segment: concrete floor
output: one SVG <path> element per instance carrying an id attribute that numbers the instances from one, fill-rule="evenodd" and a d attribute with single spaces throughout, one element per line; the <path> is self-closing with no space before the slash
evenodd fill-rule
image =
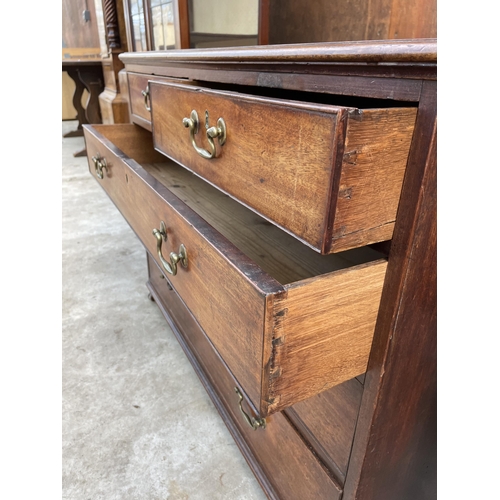
<path id="1" fill-rule="evenodd" d="M 265 496 L 155 303 L 149 301 L 146 287 L 147 273 L 145 251 L 138 239 L 99 185 L 89 174 L 86 157 L 76 158 L 72 154 L 84 147 L 83 137 L 62 139 L 63 217 L 62 247 L 63 277 L 63 421 L 62 478 L 63 500 L 141 500 L 232 499 L 264 500 Z M 77 121 L 62 122 L 62 133 L 76 129 Z"/>

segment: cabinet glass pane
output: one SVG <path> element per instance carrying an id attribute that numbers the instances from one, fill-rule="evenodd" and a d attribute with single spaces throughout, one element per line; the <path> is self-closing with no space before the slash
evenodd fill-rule
<path id="1" fill-rule="evenodd" d="M 151 0 L 151 17 L 153 36 L 153 50 L 160 50 L 175 49 L 175 44 L 174 6 L 172 0 Z"/>
<path id="2" fill-rule="evenodd" d="M 130 0 L 131 23 L 132 27 L 132 34 L 134 45 L 134 51 L 147 51 L 146 35 L 145 22 L 144 17 L 143 4 L 142 0 Z"/>

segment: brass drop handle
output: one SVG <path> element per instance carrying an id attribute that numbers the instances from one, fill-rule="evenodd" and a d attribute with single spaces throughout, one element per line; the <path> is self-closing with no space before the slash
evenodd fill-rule
<path id="1" fill-rule="evenodd" d="M 162 254 L 162 242 L 167 240 L 167 233 L 165 223 L 161 220 L 160 229 L 153 228 L 153 234 L 156 238 L 157 242 L 157 253 L 162 265 L 166 272 L 174 276 L 177 274 L 177 264 L 180 262 L 183 267 L 187 269 L 188 261 L 187 250 L 183 244 L 180 245 L 178 254 L 171 252 L 169 256 L 170 262 L 165 259 Z"/>
<path id="2" fill-rule="evenodd" d="M 99 179 L 103 179 L 104 175 L 103 173 L 103 169 L 107 169 L 107 164 L 105 158 L 102 157 L 98 154 L 94 156 L 93 155 L 92 160 L 94 163 L 96 174 Z"/>
<path id="3" fill-rule="evenodd" d="M 217 138 L 220 146 L 222 146 L 226 143 L 227 130 L 225 122 L 223 118 L 219 118 L 217 121 L 217 126 L 208 127 L 208 122 L 209 118 L 208 111 L 205 112 L 205 125 L 207 138 L 210 146 L 210 151 L 200 148 L 196 143 L 195 135 L 198 133 L 200 125 L 199 124 L 199 119 L 196 110 L 192 110 L 190 118 L 183 118 L 183 125 L 190 130 L 190 138 L 193 147 L 198 154 L 204 158 L 209 159 L 214 158 L 216 154 L 216 148 L 214 140 Z"/>
<path id="4" fill-rule="evenodd" d="M 238 405 L 239 403 L 239 408 L 246 422 L 255 430 L 259 428 L 265 429 L 266 425 L 266 420 L 262 418 L 256 418 L 249 415 L 244 411 L 242 405 L 243 397 L 239 389 L 235 386 L 235 391 L 239 398 Z"/>
<path id="5" fill-rule="evenodd" d="M 142 90 L 141 93 L 143 95 L 144 99 L 144 104 L 147 111 L 150 112 L 151 110 L 149 99 L 150 94 L 149 93 L 149 87 L 147 87 L 146 90 Z"/>

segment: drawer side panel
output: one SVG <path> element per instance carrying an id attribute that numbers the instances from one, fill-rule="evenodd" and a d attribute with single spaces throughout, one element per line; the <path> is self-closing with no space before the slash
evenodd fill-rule
<path id="1" fill-rule="evenodd" d="M 332 245 L 332 251 L 336 252 L 377 242 L 391 239 L 392 235 L 416 117 L 416 108 L 383 109 L 363 110 L 358 116 L 350 115 L 348 122 L 338 196 L 335 211 Z"/>

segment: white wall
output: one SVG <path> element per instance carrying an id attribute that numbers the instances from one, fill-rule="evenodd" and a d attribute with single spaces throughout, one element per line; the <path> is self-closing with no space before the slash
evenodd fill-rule
<path id="1" fill-rule="evenodd" d="M 257 34 L 258 30 L 258 0 L 193 0 L 192 31 L 202 33 L 214 33 L 237 34 L 248 35 Z"/>

